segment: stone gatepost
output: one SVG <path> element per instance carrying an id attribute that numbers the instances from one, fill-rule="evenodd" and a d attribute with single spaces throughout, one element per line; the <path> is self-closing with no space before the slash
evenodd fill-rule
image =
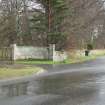
<path id="1" fill-rule="evenodd" d="M 15 52 L 16 54 L 15 50 L 17 45 L 15 44 L 13 44 L 10 46 L 12 50 L 12 59 L 15 60 L 16 60 Z"/>
<path id="2" fill-rule="evenodd" d="M 50 54 L 49 52 L 49 57 L 52 61 L 54 57 L 55 48 L 55 44 L 50 44 L 49 46 L 49 50 Z"/>

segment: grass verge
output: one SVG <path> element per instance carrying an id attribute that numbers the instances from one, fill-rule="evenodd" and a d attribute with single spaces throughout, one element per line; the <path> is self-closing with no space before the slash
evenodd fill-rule
<path id="1" fill-rule="evenodd" d="M 79 63 L 87 61 L 93 60 L 97 58 L 97 56 L 93 55 L 95 56 L 84 56 L 73 58 L 65 60 L 64 63 L 66 64 Z"/>
<path id="2" fill-rule="evenodd" d="M 105 56 L 105 50 L 99 51 L 101 50 L 97 51 L 96 49 L 95 53 L 88 56 L 79 55 L 75 55 L 74 57 L 71 56 L 70 58 L 65 60 L 66 61 L 60 62 L 54 62 L 51 60 L 36 60 L 32 59 L 24 60 L 19 60 L 14 63 L 18 64 L 30 64 L 28 65 L 35 64 L 66 64 L 79 63 L 86 61 L 92 60 L 98 58 L 96 57 Z"/>
<path id="3" fill-rule="evenodd" d="M 17 64 L 52 64 L 55 63 L 51 60 L 42 60 L 38 59 L 38 60 L 33 59 L 29 59 L 27 60 L 18 60 L 14 62 Z"/>
<path id="4" fill-rule="evenodd" d="M 79 63 L 87 61 L 93 60 L 99 57 L 104 56 L 105 56 L 105 51 L 99 51 L 101 52 L 96 51 L 95 53 L 88 56 L 81 56 L 83 55 L 76 56 L 70 59 L 65 60 L 64 62 L 67 64 L 72 63 L 70 64 L 75 63 Z"/>
<path id="5" fill-rule="evenodd" d="M 0 79 L 6 79 L 19 77 L 31 75 L 40 71 L 41 70 L 43 69 L 36 67 L 24 67 L 18 68 L 14 68 L 8 67 L 10 68 L 6 67 L 0 67 Z"/>
<path id="6" fill-rule="evenodd" d="M 47 60 L 43 61 L 45 60 L 42 61 L 38 60 L 19 60 L 14 63 L 21 64 L 30 64 L 28 65 L 35 64 L 69 64 L 82 62 L 90 60 L 97 58 L 97 56 L 92 56 L 84 57 L 86 56 L 83 57 L 82 55 L 81 57 L 77 57 L 65 60 L 66 61 L 59 62 L 55 62 Z"/>

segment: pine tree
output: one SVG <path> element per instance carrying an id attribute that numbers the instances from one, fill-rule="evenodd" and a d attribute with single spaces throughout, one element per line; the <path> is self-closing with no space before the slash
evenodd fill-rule
<path id="1" fill-rule="evenodd" d="M 39 15 L 40 17 L 35 16 L 33 19 L 34 23 L 38 23 L 37 25 L 35 24 L 33 25 L 37 28 L 34 29 L 37 29 L 38 32 L 43 31 L 43 33 L 46 33 L 46 45 L 52 44 L 56 44 L 57 48 L 60 49 L 61 49 L 64 44 L 64 39 L 65 41 L 66 36 L 63 29 L 64 25 L 63 27 L 64 20 L 67 14 L 67 9 L 66 4 L 64 0 L 40 0 L 40 2 L 42 5 L 44 9 L 44 13 L 43 11 L 42 14 Z M 39 21 L 40 19 L 40 23 Z"/>

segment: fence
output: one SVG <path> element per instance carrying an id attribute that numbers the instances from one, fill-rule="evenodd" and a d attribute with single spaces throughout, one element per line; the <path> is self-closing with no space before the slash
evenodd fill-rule
<path id="1" fill-rule="evenodd" d="M 13 63 L 13 51 L 12 47 L 3 47 L 1 48 L 0 49 L 0 64 L 3 63 Z"/>

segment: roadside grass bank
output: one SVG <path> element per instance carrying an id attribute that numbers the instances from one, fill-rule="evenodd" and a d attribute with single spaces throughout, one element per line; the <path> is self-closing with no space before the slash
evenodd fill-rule
<path id="1" fill-rule="evenodd" d="M 55 63 L 51 60 L 49 60 L 43 59 L 45 60 L 37 59 L 26 59 L 22 60 L 16 60 L 15 63 L 18 64 L 27 64 L 25 65 L 29 64 L 27 65 L 40 64 L 51 64 Z"/>
<path id="2" fill-rule="evenodd" d="M 45 60 L 42 61 L 38 60 L 39 61 L 35 60 L 20 60 L 14 62 L 17 64 L 23 64 L 32 65 L 37 64 L 35 65 L 40 64 L 50 64 L 48 65 L 53 64 L 69 64 L 82 62 L 94 59 L 98 57 L 99 56 L 91 56 L 85 57 L 81 56 L 81 57 L 70 58 L 69 60 L 69 58 L 61 62 L 49 61 L 50 60 L 46 61 L 47 60 L 43 61 Z"/>
<path id="3" fill-rule="evenodd" d="M 86 55 L 82 53 L 84 52 L 79 52 L 79 54 L 75 54 L 75 57 L 73 54 L 73 57 L 71 53 L 71 56 L 69 58 L 64 61 L 66 65 L 67 64 L 72 63 L 70 64 L 75 63 L 79 63 L 87 61 L 93 60 L 99 57 L 104 56 L 105 56 L 105 50 L 92 50 L 94 51 L 90 51 L 89 56 L 84 56 Z"/>
<path id="4" fill-rule="evenodd" d="M 93 55 L 89 55 L 91 56 L 77 56 L 77 57 L 65 60 L 64 63 L 67 64 L 77 63 L 81 63 L 87 61 L 93 60 L 97 58 L 99 56 Z"/>
<path id="5" fill-rule="evenodd" d="M 25 66 L 21 67 L 23 66 L 19 67 L 21 66 L 15 67 L 11 67 L 13 66 L 9 67 L 0 67 L 0 78 L 1 80 L 4 79 L 19 78 L 17 77 L 29 76 L 39 72 L 43 70 L 44 71 L 43 69 L 39 67 L 35 67 L 34 65 L 34 67 L 30 66 Z"/>
<path id="6" fill-rule="evenodd" d="M 61 62 L 55 62 L 51 60 L 44 60 L 36 59 L 38 60 L 32 59 L 18 60 L 14 62 L 17 64 L 24 64 L 28 65 L 39 64 L 65 64 L 80 63 L 86 61 L 93 60 L 101 56 L 104 56 L 105 54 L 105 50 L 93 50 L 95 51 L 91 51 L 89 55 L 90 56 L 85 56 L 85 53 L 84 55 L 82 50 L 82 54 L 80 51 L 78 54 L 75 54 L 73 51 L 73 54 L 72 54 L 68 57 L 69 58 Z"/>

